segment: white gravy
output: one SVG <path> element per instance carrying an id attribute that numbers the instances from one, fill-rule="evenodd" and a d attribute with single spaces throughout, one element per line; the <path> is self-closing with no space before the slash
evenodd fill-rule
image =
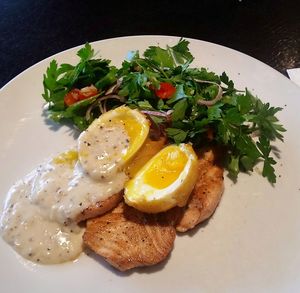
<path id="1" fill-rule="evenodd" d="M 99 161 L 105 164 L 110 164 L 111 160 L 116 161 L 124 147 L 124 143 L 128 143 L 128 136 L 122 129 L 114 128 L 110 134 L 110 138 L 102 140 L 99 151 L 96 146 L 91 149 L 92 156 L 88 156 L 84 170 L 79 160 L 57 162 L 52 159 L 41 165 L 11 187 L 8 193 L 4 211 L 1 218 L 0 226 L 3 239 L 15 249 L 22 256 L 32 261 L 45 264 L 54 264 L 74 260 L 82 251 L 82 235 L 85 230 L 74 222 L 77 215 L 91 205 L 104 200 L 112 195 L 121 191 L 127 178 L 123 171 L 114 171 L 114 176 L 105 177 Z M 96 164 L 92 161 L 91 157 L 100 156 L 100 154 L 104 154 L 104 159 L 98 160 Z M 88 137 L 89 144 L 97 144 L 98 137 Z M 101 174 L 102 171 L 103 176 L 89 176 L 89 174 Z"/>
<path id="2" fill-rule="evenodd" d="M 122 124 L 115 124 L 113 122 L 111 126 L 93 125 L 88 129 L 86 131 L 82 132 L 78 140 L 79 155 L 79 159 L 85 171 L 93 178 L 97 180 L 105 179 L 114 177 L 122 165 L 122 156 L 126 153 L 129 146 L 129 138 Z"/>

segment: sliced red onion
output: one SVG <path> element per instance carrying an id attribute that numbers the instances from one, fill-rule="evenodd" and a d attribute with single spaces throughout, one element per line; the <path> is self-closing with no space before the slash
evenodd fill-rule
<path id="1" fill-rule="evenodd" d="M 210 106 L 212 106 L 217 102 L 222 99 L 223 94 L 223 90 L 221 86 L 217 83 L 212 81 L 201 80 L 199 79 L 195 79 L 193 80 L 199 83 L 203 83 L 212 84 L 218 86 L 218 92 L 214 99 L 210 100 L 198 100 L 197 103 L 201 105 Z"/>

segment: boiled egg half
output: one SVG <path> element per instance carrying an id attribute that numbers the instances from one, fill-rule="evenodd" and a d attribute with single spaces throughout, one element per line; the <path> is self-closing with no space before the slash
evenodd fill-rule
<path id="1" fill-rule="evenodd" d="M 190 144 L 181 144 L 179 145 L 170 145 L 164 148 L 146 163 L 137 173 L 134 177 L 125 184 L 124 197 L 126 203 L 143 212 L 152 213 L 162 212 L 176 206 L 185 206 L 192 190 L 196 182 L 198 171 L 197 156 Z"/>
<path id="2" fill-rule="evenodd" d="M 134 156 L 144 143 L 148 135 L 150 124 L 146 117 L 140 111 L 124 106 L 122 106 L 107 112 L 102 115 L 91 124 L 88 129 L 81 134 L 78 140 L 78 152 L 79 160 L 84 170 L 93 178 L 97 180 L 103 180 L 111 178 L 124 167 L 125 163 L 127 162 Z"/>

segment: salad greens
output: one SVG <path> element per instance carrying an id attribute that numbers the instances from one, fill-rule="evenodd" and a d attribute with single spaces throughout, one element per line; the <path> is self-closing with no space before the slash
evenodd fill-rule
<path id="1" fill-rule="evenodd" d="M 233 81 L 223 72 L 220 76 L 203 68 L 194 68 L 190 66 L 194 58 L 190 52 L 188 40 L 180 39 L 176 45 L 163 48 L 156 46 L 150 46 L 141 56 L 139 52 L 131 52 L 131 57 L 123 62 L 120 68 L 111 65 L 109 60 L 101 59 L 95 59 L 94 49 L 88 43 L 76 53 L 81 59 L 76 66 L 65 64 L 58 65 L 55 60 L 51 61 L 43 79 L 44 89 L 43 97 L 48 103 L 48 113 L 50 118 L 57 122 L 72 121 L 80 130 L 84 130 L 96 118 L 104 112 L 115 107 L 125 104 L 133 108 L 137 108 L 147 115 L 155 128 L 167 135 L 170 140 L 176 143 L 191 142 L 196 146 L 202 146 L 208 143 L 215 143 L 223 148 L 226 155 L 226 166 L 231 176 L 235 179 L 240 171 L 252 171 L 254 167 L 259 161 L 263 160 L 263 170 L 262 175 L 272 183 L 276 183 L 276 177 L 273 166 L 277 162 L 270 156 L 271 150 L 271 142 L 276 139 L 283 140 L 282 134 L 285 130 L 276 117 L 276 113 L 282 109 L 263 102 L 257 97 L 253 96 L 248 89 L 242 92 L 235 89 Z"/>

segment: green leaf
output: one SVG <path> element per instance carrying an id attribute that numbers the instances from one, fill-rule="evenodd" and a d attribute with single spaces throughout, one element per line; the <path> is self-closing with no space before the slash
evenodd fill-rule
<path id="1" fill-rule="evenodd" d="M 236 103 L 238 111 L 239 111 L 241 115 L 249 113 L 253 107 L 253 104 L 251 99 L 250 99 L 245 95 L 238 95 L 236 99 Z"/>
<path id="2" fill-rule="evenodd" d="M 270 141 L 265 137 L 260 137 L 259 141 L 256 143 L 258 147 L 262 154 L 262 156 L 264 159 L 264 163 L 262 175 L 268 179 L 270 183 L 274 183 L 276 182 L 276 178 L 275 171 L 272 165 L 274 165 L 277 163 L 276 162 L 273 158 L 269 156 L 271 151 Z"/>
<path id="3" fill-rule="evenodd" d="M 245 120 L 245 119 L 240 113 L 237 108 L 230 108 L 229 110 L 225 112 L 224 116 L 224 120 L 225 120 L 229 123 L 240 126 Z"/>
<path id="4" fill-rule="evenodd" d="M 95 83 L 95 87 L 99 88 L 97 89 L 102 89 L 106 88 L 110 85 L 116 82 L 117 78 L 117 69 L 115 67 L 111 67 L 110 71 L 103 77 Z"/>
<path id="5" fill-rule="evenodd" d="M 159 117 L 151 115 L 150 116 L 151 120 L 155 123 L 156 126 L 158 126 L 166 121 L 165 120 L 163 117 Z"/>
<path id="6" fill-rule="evenodd" d="M 174 128 L 168 128 L 166 129 L 168 137 L 172 139 L 177 144 L 183 142 L 186 138 L 188 133 L 185 131 L 180 129 Z"/>
<path id="7" fill-rule="evenodd" d="M 161 47 L 155 46 L 151 46 L 144 52 L 144 56 L 152 61 L 153 61 L 162 68 L 166 68 L 164 67 L 170 68 L 174 68 L 175 64 L 173 58 L 171 54 L 168 50 L 160 48 Z"/>
<path id="8" fill-rule="evenodd" d="M 147 82 L 148 80 L 146 75 L 142 73 L 136 72 L 132 72 L 125 76 L 123 80 L 121 88 L 118 94 L 125 97 L 125 96 L 129 96 L 130 99 L 135 100 L 141 97 L 141 93 L 145 93 L 146 92 L 150 93 L 150 90 L 148 89 Z"/>
<path id="9" fill-rule="evenodd" d="M 157 105 L 158 110 L 160 110 L 164 108 L 165 104 L 163 100 L 164 99 L 159 99 Z"/>
<path id="10" fill-rule="evenodd" d="M 207 111 L 208 119 L 211 121 L 217 120 L 221 119 L 222 109 L 221 109 L 223 105 L 224 104 L 218 103 L 208 108 Z"/>
<path id="11" fill-rule="evenodd" d="M 175 46 L 171 47 L 172 52 L 175 60 L 177 64 L 183 64 L 186 62 L 191 63 L 194 58 L 190 52 L 188 47 L 189 43 L 187 40 L 181 39 Z"/>
<path id="12" fill-rule="evenodd" d="M 86 43 L 85 46 L 78 51 L 77 54 L 81 59 L 81 61 L 86 61 L 91 59 L 94 55 L 94 51 L 89 43 Z"/>
<path id="13" fill-rule="evenodd" d="M 269 103 L 264 104 L 258 99 L 257 99 L 255 104 L 254 113 L 255 114 L 251 120 L 258 128 L 261 134 L 261 135 L 266 137 L 270 140 L 273 140 L 277 138 L 281 140 L 283 140 L 283 135 L 280 133 L 285 131 L 284 127 L 280 124 L 276 122 L 278 122 L 278 120 L 275 115 L 278 112 L 282 110 L 282 108 L 276 107 L 270 107 Z"/>
<path id="14" fill-rule="evenodd" d="M 229 79 L 229 78 L 225 72 L 224 71 L 220 77 L 220 79 L 226 86 L 227 84 L 227 89 L 228 93 L 230 90 L 230 92 L 234 90 L 234 85 L 233 81 Z"/>
<path id="15" fill-rule="evenodd" d="M 264 161 L 263 171 L 262 173 L 263 177 L 267 177 L 267 178 L 270 183 L 276 183 L 276 179 L 275 170 L 272 165 L 276 164 L 276 163 L 272 158 Z"/>
<path id="16" fill-rule="evenodd" d="M 220 82 L 220 77 L 213 72 L 209 72 L 206 68 L 190 68 L 185 71 L 185 77 L 192 79 L 196 79 L 210 81 L 218 83 Z"/>
<path id="17" fill-rule="evenodd" d="M 184 90 L 184 86 L 183 84 L 179 84 L 177 85 L 176 86 L 176 91 L 173 97 L 167 101 L 168 106 L 169 105 L 177 101 L 186 97 L 188 96 L 186 95 Z"/>
<path id="18" fill-rule="evenodd" d="M 73 115 L 76 116 L 80 113 L 77 113 L 81 111 L 84 109 L 88 106 L 92 104 L 97 98 L 97 96 L 94 96 L 87 99 L 82 100 L 69 106 L 66 110 L 66 114 L 67 112 L 69 116 L 72 117 Z M 85 115 L 85 110 L 84 113 Z"/>
<path id="19" fill-rule="evenodd" d="M 254 142 L 250 137 L 242 133 L 235 138 L 236 142 L 236 147 L 240 154 L 241 159 L 241 163 L 242 163 L 246 171 L 252 170 L 253 167 L 261 155 Z"/>
<path id="20" fill-rule="evenodd" d="M 182 99 L 174 105 L 173 110 L 172 117 L 172 121 L 174 121 L 183 120 L 185 117 L 185 113 L 188 107 L 188 104 L 186 99 Z"/>
<path id="21" fill-rule="evenodd" d="M 238 156 L 231 154 L 229 158 L 229 162 L 227 167 L 228 167 L 229 174 L 232 178 L 236 178 L 238 174 L 240 169 L 239 168 L 239 156 Z"/>
<path id="22" fill-rule="evenodd" d="M 152 106 L 149 102 L 150 101 L 144 100 L 142 101 L 138 101 L 138 103 L 137 103 L 139 108 L 145 110 L 154 110 Z"/>

